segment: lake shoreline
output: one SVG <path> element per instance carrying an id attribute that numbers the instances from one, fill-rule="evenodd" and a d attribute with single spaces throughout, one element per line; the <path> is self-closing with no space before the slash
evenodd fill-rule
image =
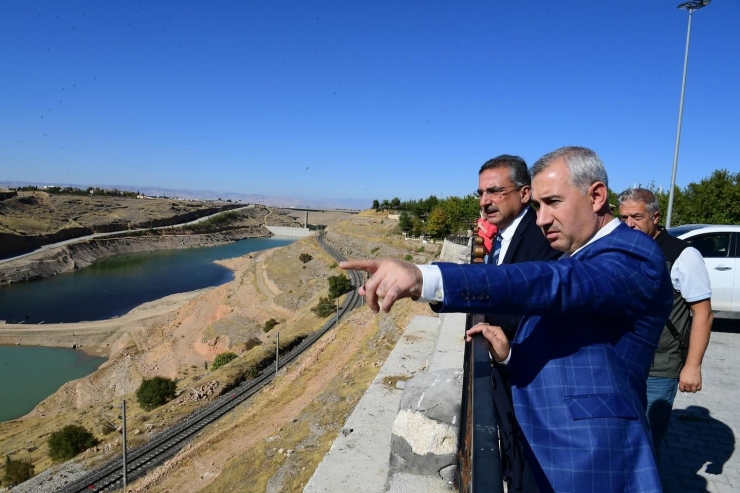
<path id="1" fill-rule="evenodd" d="M 70 348 L 77 350 L 84 353 L 89 356 L 102 357 L 108 358 L 110 354 L 110 346 L 82 346 L 80 347 L 76 347 Z M 16 344 L 0 344 L 0 347 L 40 347 L 57 348 L 61 348 L 70 349 L 64 346 L 43 345 L 39 344 L 31 345 L 26 345 L 18 343 Z"/>
<path id="2" fill-rule="evenodd" d="M 241 228 L 223 232 L 187 235 L 139 236 L 94 239 L 62 246 L 4 262 L 0 266 L 0 286 L 14 283 L 35 281 L 87 267 L 98 261 L 121 254 L 163 250 L 174 250 L 224 245 L 245 239 L 273 237 L 263 226 Z"/>
<path id="3" fill-rule="evenodd" d="M 110 357 L 111 347 L 122 334 L 145 323 L 148 319 L 173 312 L 201 294 L 214 288 L 210 287 L 187 292 L 175 294 L 141 304 L 122 316 L 104 320 L 67 323 L 29 324 L 0 324 L 0 346 L 33 346 L 75 348 L 94 356 Z"/>

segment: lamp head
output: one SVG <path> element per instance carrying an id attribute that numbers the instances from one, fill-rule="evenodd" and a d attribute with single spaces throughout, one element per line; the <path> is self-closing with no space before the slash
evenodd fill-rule
<path id="1" fill-rule="evenodd" d="M 690 11 L 697 10 L 706 6 L 712 1 L 710 0 L 690 0 L 678 5 L 677 9 L 678 8 Z"/>

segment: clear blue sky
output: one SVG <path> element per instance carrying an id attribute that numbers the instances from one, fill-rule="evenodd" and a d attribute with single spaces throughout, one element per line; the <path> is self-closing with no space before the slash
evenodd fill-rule
<path id="1" fill-rule="evenodd" d="M 566 144 L 592 147 L 606 163 L 612 189 L 618 191 L 635 183 L 670 184 L 688 15 L 675 0 L 565 1 L 528 0 L 451 2 L 413 1 L 68 1 L 0 0 L 0 180 L 149 186 L 314 198 L 371 199 L 464 195 L 477 188 L 477 170 L 484 161 L 501 153 L 520 154 L 530 165 L 543 154 Z M 716 0 L 693 16 L 689 66 L 677 184 L 681 186 L 708 176 L 715 168 L 740 169 L 740 0 Z"/>

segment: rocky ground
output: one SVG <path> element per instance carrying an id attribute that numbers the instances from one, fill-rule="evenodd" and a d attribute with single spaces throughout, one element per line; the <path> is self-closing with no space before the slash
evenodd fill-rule
<path id="1" fill-rule="evenodd" d="M 74 341 L 84 347 L 107 349 L 110 358 L 95 374 L 67 384 L 24 418 L 0 424 L 0 455 L 32 459 L 38 473 L 51 467 L 45 443 L 50 433 L 69 423 L 83 424 L 101 439 L 101 445 L 70 464 L 94 464 L 120 449 L 116 434 L 105 434 L 104 417 L 116 413 L 124 397 L 129 404 L 129 438 L 134 446 L 161 428 L 175 422 L 240 379 L 259 360 L 274 351 L 274 332 L 280 330 L 281 345 L 317 329 L 323 322 L 309 311 L 319 297 L 326 294 L 327 278 L 340 272 L 331 258 L 310 237 L 284 247 L 223 262 L 236 273 L 232 282 L 215 288 L 172 296 L 143 306 L 116 320 L 39 328 L 0 326 L 0 343 L 41 344 L 56 341 L 66 345 Z M 358 310 L 299 361 L 283 372 L 273 385 L 204 432 L 169 463 L 133 485 L 130 491 L 296 491 L 306 482 L 413 313 L 430 313 L 425 305 L 410 303 L 390 315 L 376 317 L 365 308 Z M 439 245 L 405 242 L 396 230 L 396 224 L 383 215 L 370 212 L 329 223 L 327 238 L 336 248 L 354 257 L 388 256 L 426 262 L 437 254 Z M 141 380 L 159 375 L 178 379 L 178 398 L 148 414 L 139 408 L 133 395 Z M 228 350 L 241 356 L 216 372 L 203 369 L 218 353 Z M 263 331 L 264 323 L 272 317 L 281 323 L 268 334 Z M 313 259 L 304 264 L 297 257 L 307 252 Z"/>
<path id="2" fill-rule="evenodd" d="M 123 197 L 58 195 L 51 195 L 44 192 L 20 192 L 18 196 L 0 201 L 0 256 L 8 257 L 21 251 L 29 251 L 44 245 L 95 233 L 157 227 L 187 222 L 208 215 L 242 206 L 242 204 L 204 201 L 185 201 L 169 199 L 158 199 L 148 200 Z"/>

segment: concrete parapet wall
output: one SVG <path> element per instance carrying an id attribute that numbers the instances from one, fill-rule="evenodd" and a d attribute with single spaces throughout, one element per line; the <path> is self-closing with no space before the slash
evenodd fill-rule
<path id="1" fill-rule="evenodd" d="M 381 493 L 389 489 L 395 493 L 433 493 L 450 491 L 449 477 L 440 475 L 438 471 L 432 474 L 415 474 L 396 466 L 390 479 L 391 442 L 394 432 L 394 422 L 401 430 L 404 424 L 426 419 L 418 413 L 413 416 L 407 413 L 399 419 L 404 382 L 393 388 L 383 383 L 384 377 L 413 376 L 443 370 L 462 370 L 464 343 L 462 335 L 465 314 L 445 314 L 438 317 L 415 317 L 411 322 L 344 426 L 304 490 L 311 493 L 320 492 L 350 491 L 356 493 Z M 433 430 L 448 429 L 447 425 L 436 425 L 438 416 L 434 414 L 429 421 Z M 445 396 L 447 410 L 461 404 Z M 422 403 L 427 409 L 435 406 L 430 399 L 424 399 Z M 443 474 L 455 473 L 453 469 L 442 464 Z M 459 384 L 452 384 L 451 394 L 462 388 Z M 453 424 L 451 412 L 444 412 L 449 424 Z M 416 438 L 424 441 L 424 437 L 408 438 L 416 444 Z M 397 438 L 403 448 L 405 438 Z M 405 445 L 411 452 L 412 448 L 406 440 Z M 448 380 L 437 375 L 431 378 Z M 450 443 L 442 437 L 445 447 Z"/>
<path id="2" fill-rule="evenodd" d="M 470 253 L 471 249 L 470 245 L 459 245 L 446 240 L 444 240 L 442 250 L 438 261 L 458 263 L 470 263 Z"/>
<path id="3" fill-rule="evenodd" d="M 400 409 L 393 424 L 389 465 L 389 472 L 386 490 L 392 493 L 405 493 L 410 491 L 405 481 L 410 475 L 422 477 L 430 481 L 434 480 L 436 484 L 434 491 L 449 491 L 452 487 L 457 469 L 457 440 L 459 429 L 463 372 L 462 368 L 433 371 L 419 374 L 406 382 L 400 405 Z"/>
<path id="4" fill-rule="evenodd" d="M 287 227 L 271 226 L 264 226 L 272 233 L 277 236 L 290 237 L 299 238 L 303 238 L 314 234 L 314 232 L 306 228 Z"/>

